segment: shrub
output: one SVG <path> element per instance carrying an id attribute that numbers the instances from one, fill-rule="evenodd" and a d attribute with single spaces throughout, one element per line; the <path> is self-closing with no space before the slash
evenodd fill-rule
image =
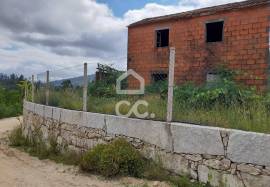
<path id="1" fill-rule="evenodd" d="M 89 94 L 92 96 L 96 96 L 101 97 L 101 96 L 106 97 L 111 97 L 116 96 L 116 83 L 117 79 L 125 72 L 120 71 L 115 69 L 109 65 L 103 65 L 99 64 L 98 66 L 98 70 L 99 76 L 98 80 L 89 84 L 88 89 Z M 122 87 L 126 87 L 127 85 L 127 79 L 126 79 L 122 81 L 121 85 Z"/>
<path id="2" fill-rule="evenodd" d="M 0 119 L 3 118 L 9 117 L 16 116 L 20 115 L 22 112 L 22 100 L 21 95 L 19 90 L 11 90 L 4 88 L 0 85 Z"/>
<path id="3" fill-rule="evenodd" d="M 203 187 L 203 185 L 196 183 L 191 183 L 188 178 L 176 176 L 171 176 L 169 172 L 163 168 L 161 161 L 157 162 L 144 159 L 138 151 L 129 143 L 122 138 L 116 140 L 109 144 L 99 144 L 91 150 L 82 155 L 70 150 L 60 150 L 55 137 L 49 137 L 49 144 L 46 144 L 42 138 L 39 129 L 34 130 L 32 138 L 23 137 L 22 128 L 18 127 L 13 130 L 9 136 L 10 145 L 21 147 L 30 154 L 41 159 L 50 159 L 60 163 L 71 165 L 79 165 L 82 170 L 90 172 L 95 172 L 101 174 L 106 177 L 112 177 L 118 175 L 141 177 L 152 180 L 166 181 L 177 187 Z"/>
<path id="4" fill-rule="evenodd" d="M 201 183 L 194 183 L 190 182 L 189 178 L 184 176 L 185 177 L 173 176 L 171 177 L 169 177 L 169 182 L 173 185 L 171 186 L 180 187 L 211 187 L 208 183 L 205 185 Z"/>
<path id="5" fill-rule="evenodd" d="M 89 151 L 85 153 L 85 154 L 82 158 L 80 164 L 81 169 L 85 171 L 98 171 L 100 166 L 100 157 L 103 153 L 104 149 L 105 151 L 106 145 L 104 144 L 100 144 L 96 146 L 96 147 Z"/>
<path id="6" fill-rule="evenodd" d="M 159 94 L 162 99 L 164 99 L 166 97 L 168 89 L 168 82 L 166 81 L 158 81 L 156 82 L 151 84 L 146 87 L 146 93 L 151 94 Z"/>
<path id="7" fill-rule="evenodd" d="M 270 93 L 266 94 L 266 95 L 263 99 L 263 103 L 265 106 L 268 112 L 269 110 L 270 112 Z"/>
<path id="8" fill-rule="evenodd" d="M 137 150 L 130 144 L 123 139 L 118 139 L 107 145 L 99 145 L 94 148 L 86 153 L 83 157 L 80 165 L 82 170 L 96 172 L 104 176 L 109 177 L 120 175 L 125 175 L 137 177 L 141 177 L 143 170 L 143 164 L 144 162 L 143 158 Z"/>
<path id="9" fill-rule="evenodd" d="M 54 155 L 58 155 L 61 151 L 60 147 L 57 142 L 57 137 L 55 136 L 50 136 L 49 139 L 49 144 L 48 149 L 49 153 Z"/>
<path id="10" fill-rule="evenodd" d="M 58 144 L 57 145 L 56 137 L 53 136 L 49 137 L 49 142 L 47 143 L 43 140 L 41 132 L 39 129 L 35 129 L 32 133 L 32 137 L 25 137 L 22 132 L 22 128 L 18 127 L 13 130 L 12 131 L 8 137 L 9 139 L 9 145 L 14 146 L 22 148 L 31 155 L 37 157 L 41 159 L 47 159 L 47 158 L 55 161 L 59 163 L 63 163 L 69 165 L 78 165 L 81 159 L 81 155 L 75 152 L 70 150 L 64 149 L 61 150 Z"/>
<path id="11" fill-rule="evenodd" d="M 255 93 L 255 89 L 244 87 L 238 84 L 234 81 L 235 76 L 237 73 L 233 71 L 222 66 L 218 66 L 215 71 L 219 75 L 219 79 L 210 83 L 208 83 L 202 86 L 195 86 L 191 83 L 181 86 L 177 86 L 174 91 L 175 99 L 178 104 L 183 104 L 191 106 L 197 108 L 212 108 L 217 105 L 221 105 L 224 107 L 228 107 L 232 105 L 247 105 L 251 102 L 261 99 L 261 97 Z"/>
<path id="12" fill-rule="evenodd" d="M 241 105 L 239 106 L 247 105 L 252 102 L 262 98 L 258 95 L 257 95 L 254 89 L 245 88 L 238 85 L 233 81 L 227 80 L 226 79 L 217 82 L 211 86 L 205 85 L 206 86 L 197 87 L 191 84 L 188 84 L 181 86 L 176 87 L 174 92 L 175 98 L 176 103 L 184 105 L 183 104 L 197 108 L 212 108 L 217 105 L 221 105 L 224 107 L 228 107 L 232 105 Z"/>
<path id="13" fill-rule="evenodd" d="M 26 140 L 24 136 L 23 137 L 22 128 L 20 127 L 18 127 L 13 130 L 11 132 L 8 137 L 9 141 L 9 144 L 12 146 L 22 146 L 26 144 Z"/>
<path id="14" fill-rule="evenodd" d="M 148 160 L 145 167 L 144 174 L 143 174 L 146 179 L 153 180 L 165 181 L 169 181 L 169 175 L 170 173 L 164 169 L 161 161 L 159 159 L 157 162 L 151 161 L 153 160 Z"/>
<path id="15" fill-rule="evenodd" d="M 34 156 L 36 156 L 40 159 L 46 159 L 50 155 L 50 151 L 49 149 L 50 145 L 47 145 L 45 141 L 44 141 L 42 137 L 42 133 L 39 128 L 35 128 L 32 133 L 32 136 L 30 137 L 26 137 L 27 145 L 26 143 L 25 147 L 30 154 Z"/>
<path id="16" fill-rule="evenodd" d="M 81 154 L 71 150 L 66 150 L 59 152 L 56 154 L 50 154 L 50 156 L 48 158 L 58 163 L 62 163 L 68 165 L 79 165 L 79 164 L 81 160 Z"/>
<path id="17" fill-rule="evenodd" d="M 46 158 L 49 154 L 48 148 L 46 144 L 42 139 L 41 134 L 39 130 L 36 130 L 34 131 L 32 136 L 30 137 L 25 137 L 22 132 L 22 128 L 21 127 L 17 127 L 11 132 L 8 138 L 9 138 L 9 142 L 11 146 L 21 147 L 23 148 L 32 155 L 41 158 Z"/>
<path id="18" fill-rule="evenodd" d="M 98 81 L 96 82 L 90 83 L 88 87 L 89 94 L 93 96 L 97 96 L 101 97 L 99 96 L 108 97 L 112 97 L 116 95 L 116 88 L 115 84 L 111 84 L 110 82 L 110 84 L 105 81 Z"/>

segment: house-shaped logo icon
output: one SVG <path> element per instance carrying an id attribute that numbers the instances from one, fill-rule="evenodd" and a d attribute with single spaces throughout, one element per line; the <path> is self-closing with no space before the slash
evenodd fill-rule
<path id="1" fill-rule="evenodd" d="M 116 86 L 116 93 L 118 94 L 125 95 L 123 94 L 128 95 L 140 95 L 144 94 L 145 82 L 143 77 L 141 77 L 138 73 L 137 74 L 134 70 L 130 69 L 128 71 L 123 74 L 117 79 Z M 124 90 L 121 89 L 121 82 L 125 79 L 129 77 L 130 76 L 132 76 L 139 81 L 140 85 L 140 87 L 139 89 L 131 90 L 130 89 Z"/>

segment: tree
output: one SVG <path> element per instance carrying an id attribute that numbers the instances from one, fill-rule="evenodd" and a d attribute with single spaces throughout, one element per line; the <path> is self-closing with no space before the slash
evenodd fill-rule
<path id="1" fill-rule="evenodd" d="M 73 87 L 73 86 L 70 80 L 65 80 L 61 83 L 61 87 L 65 90 L 68 89 L 72 89 Z"/>
<path id="2" fill-rule="evenodd" d="M 30 93 L 31 95 L 30 91 L 32 88 L 30 87 L 32 87 L 30 82 L 27 80 L 22 80 L 24 81 L 20 81 L 17 85 L 21 90 L 23 94 L 24 91 L 24 97 L 25 99 L 29 99 L 30 95 L 31 97 Z"/>

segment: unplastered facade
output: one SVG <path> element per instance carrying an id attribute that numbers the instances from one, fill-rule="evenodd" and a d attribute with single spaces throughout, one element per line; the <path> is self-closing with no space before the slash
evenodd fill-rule
<path id="1" fill-rule="evenodd" d="M 153 18 L 149 18 L 129 25 L 128 30 L 128 69 L 132 69 L 144 77 L 147 85 L 156 80 L 154 76 L 161 76 L 163 79 L 168 74 L 169 48 L 174 46 L 176 50 L 175 63 L 175 82 L 178 84 L 191 81 L 198 84 L 204 83 L 207 79 L 207 75 L 212 74 L 218 65 L 223 65 L 238 72 L 236 80 L 249 86 L 255 86 L 262 91 L 268 86 L 269 54 L 269 36 L 270 14 L 270 0 L 250 0 L 242 2 L 201 9 L 193 11 Z M 133 79 L 129 79 L 129 87 L 136 87 L 137 82 Z"/>

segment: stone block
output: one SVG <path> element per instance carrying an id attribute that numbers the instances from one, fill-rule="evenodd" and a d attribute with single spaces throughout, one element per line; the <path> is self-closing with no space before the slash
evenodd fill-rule
<path id="1" fill-rule="evenodd" d="M 245 184 L 245 187 L 269 187 L 270 185 L 270 176 L 266 176 L 262 175 L 256 176 L 245 173 L 241 173 L 242 178 Z"/>
<path id="2" fill-rule="evenodd" d="M 83 112 L 83 126 L 91 128 L 103 129 L 105 126 L 105 115 L 103 114 L 93 113 L 87 112 Z"/>
<path id="3" fill-rule="evenodd" d="M 253 166 L 246 164 L 242 164 L 244 163 L 237 165 L 237 170 L 238 170 L 244 173 L 248 173 L 254 175 L 259 175 L 261 172 L 261 170 Z"/>
<path id="4" fill-rule="evenodd" d="M 238 178 L 237 175 L 227 174 L 223 174 L 222 177 L 221 181 L 222 179 L 222 181 L 220 185 L 222 186 L 223 185 L 225 187 L 245 187 L 245 186 L 241 179 Z"/>
<path id="5" fill-rule="evenodd" d="M 211 186 L 216 187 L 224 186 L 225 187 L 244 187 L 244 185 L 242 181 L 235 175 L 230 174 L 219 171 L 218 170 L 210 169 L 207 167 L 203 165 L 199 165 L 198 168 L 198 175 L 199 181 L 205 183 L 209 182 Z"/>
<path id="6" fill-rule="evenodd" d="M 179 123 L 172 123 L 171 130 L 172 128 L 172 133 L 174 144 L 174 151 L 178 153 L 197 154 L 221 155 L 224 155 L 224 148 L 220 134 L 220 130 L 219 128 L 209 127 L 198 126 L 194 125 Z"/>
<path id="7" fill-rule="evenodd" d="M 142 147 L 141 152 L 146 158 L 151 159 L 157 162 L 161 162 L 163 167 L 168 170 L 174 173 L 181 175 L 187 176 L 191 175 L 191 169 L 189 165 L 189 162 L 184 156 L 176 154 L 168 153 L 165 151 L 159 150 L 154 147 L 156 146 L 151 146 L 147 145 Z"/>
<path id="8" fill-rule="evenodd" d="M 52 117 L 55 121 L 56 120 L 60 122 L 61 118 L 61 113 L 62 109 L 60 108 L 53 107 L 53 113 Z"/>
<path id="9" fill-rule="evenodd" d="M 81 111 L 71 111 L 72 115 L 72 121 L 68 122 L 70 124 L 75 124 L 81 126 L 83 125 L 83 112 Z"/>
<path id="10" fill-rule="evenodd" d="M 24 101 L 24 109 L 28 110 L 26 111 L 34 112 L 34 108 L 35 104 L 27 101 Z"/>
<path id="11" fill-rule="evenodd" d="M 184 157 L 180 155 L 168 153 L 164 153 L 164 151 L 162 154 L 158 155 L 162 163 L 164 168 L 173 172 L 180 175 L 184 176 L 188 176 L 191 174 L 188 160 Z"/>
<path id="12" fill-rule="evenodd" d="M 35 113 L 40 116 L 43 117 L 44 117 L 44 105 L 36 104 L 35 107 Z"/>
<path id="13" fill-rule="evenodd" d="M 270 166 L 270 135 L 258 133 L 251 132 L 247 132 L 236 130 L 234 130 L 231 134 L 229 140 L 227 152 L 227 157 L 234 162 L 243 163 L 248 163 L 267 166 Z"/>
<path id="14" fill-rule="evenodd" d="M 203 159 L 201 155 L 197 154 L 193 154 L 195 155 L 185 155 L 185 158 L 192 161 L 197 162 L 202 160 Z"/>
<path id="15" fill-rule="evenodd" d="M 126 136 L 140 139 L 148 143 L 156 145 L 161 148 L 169 150 L 171 150 L 171 142 L 170 137 L 166 123 L 162 122 L 147 120 L 134 119 L 116 116 L 108 115 L 105 116 L 105 117 L 107 129 L 107 133 L 112 134 L 118 135 L 122 135 Z"/>
<path id="16" fill-rule="evenodd" d="M 53 107 L 48 106 L 44 106 L 44 117 L 47 118 L 52 118 L 53 114 Z"/>
<path id="17" fill-rule="evenodd" d="M 29 102 L 24 100 L 23 103 L 23 108 L 26 110 L 28 110 L 29 107 L 28 106 Z"/>
<path id="18" fill-rule="evenodd" d="M 229 161 L 231 160 L 225 159 L 221 160 L 213 159 L 208 159 L 210 160 L 206 160 L 202 163 L 205 165 L 211 168 L 219 170 L 226 170 L 230 169 L 231 162 Z"/>
<path id="19" fill-rule="evenodd" d="M 27 106 L 28 102 L 24 100 L 23 103 L 23 108 L 27 109 Z"/>
<path id="20" fill-rule="evenodd" d="M 35 103 L 33 103 L 29 102 L 30 107 L 29 105 L 29 111 L 34 112 L 35 110 Z"/>
<path id="21" fill-rule="evenodd" d="M 72 111 L 71 110 L 63 109 L 62 108 L 61 118 L 61 122 L 62 122 L 70 124 L 72 121 Z"/>

